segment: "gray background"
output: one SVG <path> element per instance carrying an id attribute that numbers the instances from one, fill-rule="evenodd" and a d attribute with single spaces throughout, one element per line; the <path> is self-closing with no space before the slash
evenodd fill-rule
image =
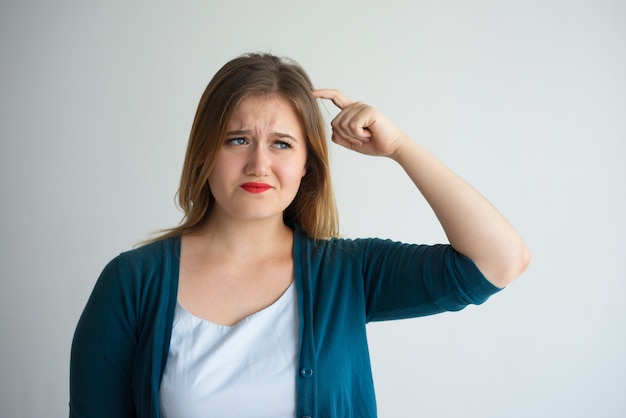
<path id="1" fill-rule="evenodd" d="M 625 275 L 623 270 L 626 140 L 626 3 L 622 1 L 462 1 L 336 1 L 65 1 L 1 1 L 0 6 L 0 194 L 2 201 L 0 224 L 0 417 L 67 417 L 69 352 L 73 329 L 97 277 L 108 260 L 146 237 L 149 232 L 176 224 L 181 216 L 173 204 L 188 135 L 199 96 L 214 72 L 229 59 L 246 51 L 269 51 L 294 58 L 306 68 L 317 87 L 339 88 L 351 98 L 371 103 L 486 195 L 521 232 L 533 252 L 532 265 L 523 277 L 482 306 L 428 318 L 370 325 L 371 351 L 381 417 L 617 417 L 626 414 L 626 340 Z M 426 244 L 446 240 L 431 211 L 398 167 L 388 160 L 355 155 L 333 146 L 332 160 L 343 233 L 347 236 L 378 236 Z M 327 104 L 328 119 L 336 111 Z"/>

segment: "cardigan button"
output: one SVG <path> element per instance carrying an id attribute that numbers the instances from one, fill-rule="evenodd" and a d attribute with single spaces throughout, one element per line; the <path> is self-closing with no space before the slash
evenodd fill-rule
<path id="1" fill-rule="evenodd" d="M 307 378 L 312 376 L 313 374 L 313 369 L 306 367 L 304 368 L 302 368 L 300 372 L 302 377 L 303 377 Z"/>

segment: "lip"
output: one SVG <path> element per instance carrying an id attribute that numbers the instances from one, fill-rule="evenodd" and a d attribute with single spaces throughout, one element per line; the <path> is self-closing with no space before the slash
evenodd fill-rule
<path id="1" fill-rule="evenodd" d="M 240 187 L 246 191 L 250 193 L 259 194 L 257 193 L 262 193 L 272 188 L 273 187 L 265 183 L 249 182 L 246 183 L 242 183 Z"/>

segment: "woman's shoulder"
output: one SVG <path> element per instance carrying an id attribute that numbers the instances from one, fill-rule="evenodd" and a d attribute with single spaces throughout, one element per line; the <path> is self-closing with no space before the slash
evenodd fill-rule
<path id="1" fill-rule="evenodd" d="M 105 272 L 113 270 L 118 275 L 146 276 L 156 272 L 162 272 L 169 269 L 168 266 L 177 265 L 180 253 L 180 238 L 165 238 L 145 244 L 135 248 L 121 252 L 110 261 L 105 268 Z"/>
<path id="2" fill-rule="evenodd" d="M 140 261 L 143 260 L 152 260 L 160 258 L 164 258 L 175 256 L 179 254 L 180 244 L 180 237 L 169 237 L 142 244 L 132 249 L 121 252 L 119 256 L 122 257 Z"/>
<path id="3" fill-rule="evenodd" d="M 304 230 L 296 225 L 294 229 L 295 230 L 296 242 L 300 251 L 311 253 L 323 254 L 327 256 L 339 255 L 343 257 L 348 256 L 361 257 L 371 251 L 392 251 L 400 247 L 411 246 L 416 244 L 409 244 L 388 239 L 376 237 L 349 237 L 341 236 L 324 239 L 316 239 L 308 236 Z"/>

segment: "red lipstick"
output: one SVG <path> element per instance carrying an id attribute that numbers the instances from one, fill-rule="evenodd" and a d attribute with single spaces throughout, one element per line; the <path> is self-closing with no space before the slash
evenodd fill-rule
<path id="1" fill-rule="evenodd" d="M 255 193 L 255 194 L 264 192 L 272 188 L 270 185 L 263 183 L 252 182 L 243 183 L 240 187 L 246 191 L 251 193 Z"/>

